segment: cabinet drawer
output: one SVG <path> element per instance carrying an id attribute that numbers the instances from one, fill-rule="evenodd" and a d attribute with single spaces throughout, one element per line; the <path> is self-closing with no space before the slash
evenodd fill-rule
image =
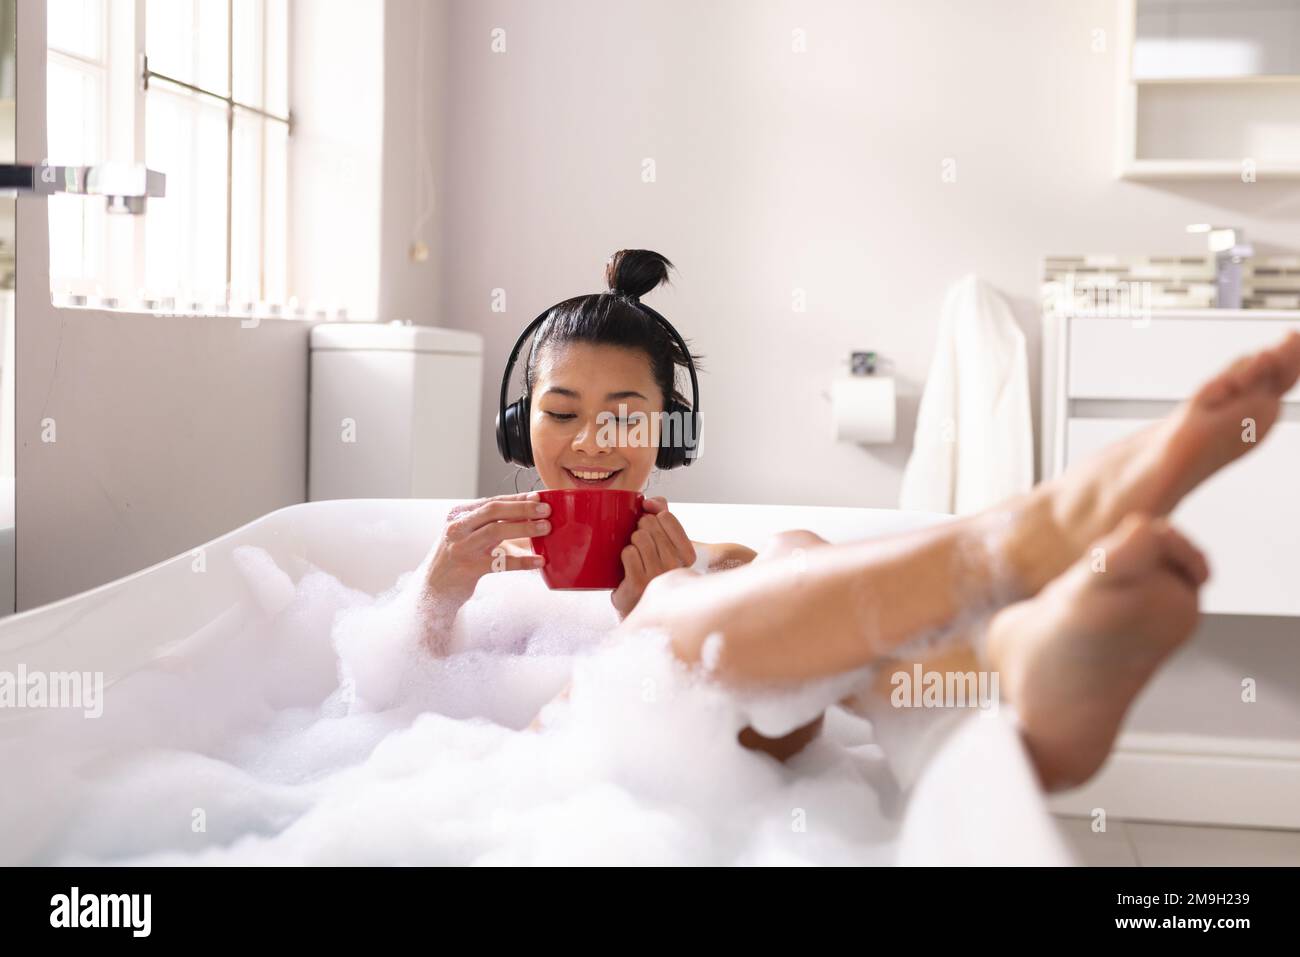
<path id="1" fill-rule="evenodd" d="M 1080 318 L 1069 320 L 1069 351 L 1066 388 L 1068 398 L 1093 399 L 1180 400 L 1192 394 L 1208 378 L 1226 366 L 1234 358 L 1280 341 L 1290 329 L 1300 329 L 1300 321 L 1233 319 L 1154 319 L 1140 324 L 1130 319 Z M 1300 385 L 1287 394 L 1286 400 L 1300 402 Z"/>
<path id="2" fill-rule="evenodd" d="M 1202 592 L 1202 612 L 1223 614 L 1300 615 L 1300 473 L 1300 423 L 1278 422 L 1259 447 L 1211 478 L 1181 503 L 1172 520 L 1208 555 L 1212 576 Z M 1140 419 L 1074 418 L 1067 425 L 1066 464 L 1080 461 L 1102 447 L 1150 423 Z"/>

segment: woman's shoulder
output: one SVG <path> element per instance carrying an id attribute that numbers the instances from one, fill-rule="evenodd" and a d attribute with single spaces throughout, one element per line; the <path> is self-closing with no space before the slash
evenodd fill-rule
<path id="1" fill-rule="evenodd" d="M 737 567 L 752 562 L 756 556 L 756 552 L 746 546 L 736 543 L 710 543 L 692 542 L 696 549 L 698 555 L 702 556 L 705 570 L 712 572 Z"/>

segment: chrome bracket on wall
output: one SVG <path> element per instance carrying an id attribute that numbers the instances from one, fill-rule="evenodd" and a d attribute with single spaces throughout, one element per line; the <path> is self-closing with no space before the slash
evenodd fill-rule
<path id="1" fill-rule="evenodd" d="M 30 194 L 45 195 L 64 193 L 106 197 L 108 212 L 139 214 L 145 212 L 148 197 L 165 197 L 166 175 L 139 164 L 106 163 L 90 166 L 58 166 L 46 164 L 0 164 L 0 195 Z"/>

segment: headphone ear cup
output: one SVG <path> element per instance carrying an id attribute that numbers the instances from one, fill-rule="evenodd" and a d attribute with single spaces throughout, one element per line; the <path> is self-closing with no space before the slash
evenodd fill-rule
<path id="1" fill-rule="evenodd" d="M 692 453 L 697 439 L 695 435 L 686 435 L 692 418 L 690 408 L 681 403 L 670 401 L 667 405 L 662 426 L 660 430 L 660 447 L 657 452 L 656 465 L 660 470 L 667 470 L 689 465 L 694 461 Z"/>
<path id="2" fill-rule="evenodd" d="M 496 417 L 495 426 L 495 433 L 496 443 L 500 456 L 507 462 L 512 462 L 511 458 L 509 446 L 506 435 L 502 414 L 499 412 Z"/>
<path id="3" fill-rule="evenodd" d="M 499 452 L 506 461 L 526 468 L 534 466 L 529 427 L 529 400 L 526 396 L 506 406 L 504 420 L 499 419 L 497 426 L 497 442 Z"/>

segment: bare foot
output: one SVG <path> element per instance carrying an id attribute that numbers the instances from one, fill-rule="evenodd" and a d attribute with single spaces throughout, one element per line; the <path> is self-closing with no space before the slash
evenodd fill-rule
<path id="1" fill-rule="evenodd" d="M 1266 435 L 1278 418 L 1282 396 L 1300 379 L 1300 333 L 1292 332 L 1278 345 L 1243 358 L 1206 383 L 1170 416 L 1127 439 L 1112 445 L 1031 493 L 1027 508 L 1042 518 L 1028 534 L 1041 537 L 1045 522 L 1056 529 L 1056 547 L 1046 554 L 1041 540 L 1031 547 L 1033 569 L 1025 569 L 1031 592 L 1053 578 L 1081 553 L 1085 545 L 1110 531 L 1126 515 L 1136 512 L 1157 516 L 1168 515 L 1183 497 L 1216 471 L 1250 451 Z"/>
<path id="2" fill-rule="evenodd" d="M 1197 591 L 1209 575 L 1205 560 L 1199 551 L 1163 519 L 1132 514 L 1035 598 L 1005 607 L 990 623 L 987 648 L 990 661 L 999 672 L 1002 693 L 1015 707 L 1022 724 L 1022 735 L 1045 787 L 1051 790 L 1075 786 L 1087 780 L 1105 761 L 1127 709 L 1163 660 L 1189 637 L 1198 619 Z"/>

